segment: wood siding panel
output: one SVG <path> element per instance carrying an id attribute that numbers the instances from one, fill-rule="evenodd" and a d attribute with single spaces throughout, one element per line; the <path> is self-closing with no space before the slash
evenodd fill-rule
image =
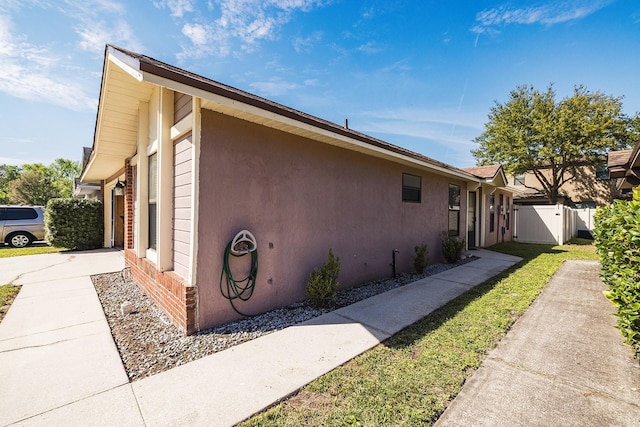
<path id="1" fill-rule="evenodd" d="M 177 123 L 188 115 L 192 110 L 192 97 L 183 93 L 175 92 L 174 97 L 174 124 Z"/>
<path id="2" fill-rule="evenodd" d="M 191 142 L 191 133 L 189 133 L 174 142 L 174 204 L 173 227 L 173 252 L 174 272 L 184 278 L 188 278 L 190 261 L 189 257 L 191 237 L 190 233 L 191 227 L 191 216 L 192 212 L 191 201 L 192 187 L 191 176 L 192 167 Z M 189 99 L 187 103 L 190 109 L 191 104 L 189 96 L 176 93 L 176 108 L 179 102 L 185 102 L 183 98 L 188 97 Z"/>
<path id="3" fill-rule="evenodd" d="M 175 198 L 184 197 L 190 197 L 191 195 L 191 186 L 183 185 L 184 186 L 175 187 L 174 192 L 175 190 Z"/>

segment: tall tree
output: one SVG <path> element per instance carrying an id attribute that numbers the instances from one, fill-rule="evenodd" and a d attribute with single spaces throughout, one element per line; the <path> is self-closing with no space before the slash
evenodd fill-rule
<path id="1" fill-rule="evenodd" d="M 51 177 L 46 174 L 46 169 L 32 168 L 26 170 L 20 174 L 20 176 L 9 184 L 9 198 L 12 203 L 45 206 L 49 199 L 59 197 L 59 194 L 53 184 Z"/>
<path id="2" fill-rule="evenodd" d="M 59 197 L 67 198 L 72 196 L 73 188 L 73 180 L 80 175 L 81 170 L 79 162 L 61 158 L 57 158 L 48 168 L 50 172 L 53 182 L 55 188 L 59 194 Z"/>
<path id="3" fill-rule="evenodd" d="M 500 163 L 508 174 L 516 175 L 530 172 L 534 174 L 542 186 L 542 190 L 552 204 L 557 204 L 560 186 L 575 178 L 580 168 L 586 166 L 594 167 L 603 161 L 609 151 L 628 148 L 639 136 L 638 116 L 631 118 L 622 113 L 622 98 L 589 91 L 582 85 L 575 87 L 572 95 L 557 102 L 553 84 L 544 92 L 540 92 L 532 86 L 520 86 L 510 93 L 508 101 L 503 104 L 497 103 L 491 108 L 484 132 L 474 140 L 480 147 L 472 152 L 479 165 Z"/>
<path id="4" fill-rule="evenodd" d="M 0 167 L 0 204 L 6 204 L 10 203 L 9 194 L 9 183 L 18 178 L 21 172 L 21 168 L 17 166 L 2 164 Z"/>
<path id="5" fill-rule="evenodd" d="M 4 203 L 46 205 L 49 199 L 61 197 L 66 198 L 72 196 L 73 186 L 73 179 L 80 174 L 80 163 L 58 157 L 51 165 L 46 166 L 40 163 L 26 164 L 21 167 L 4 165 L 0 166 L 0 201 L 2 201 L 2 189 L 4 188 L 6 197 Z M 4 182 L 2 176 L 6 177 Z"/>

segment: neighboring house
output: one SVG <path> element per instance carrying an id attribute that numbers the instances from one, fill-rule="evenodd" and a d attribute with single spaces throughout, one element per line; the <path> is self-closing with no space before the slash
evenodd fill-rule
<path id="1" fill-rule="evenodd" d="M 411 271 L 415 245 L 426 243 L 431 263 L 441 261 L 440 244 L 443 233 L 467 238 L 471 221 L 474 239 L 482 246 L 497 242 L 503 222 L 496 221 L 489 232 L 490 205 L 483 204 L 494 193 L 493 214 L 502 214 L 498 206 L 510 204 L 502 173 L 488 179 L 349 129 L 129 51 L 107 45 L 92 153 L 81 175 L 82 183 L 101 186 L 105 217 L 104 247 L 114 246 L 122 238 L 126 263 L 134 279 L 186 334 L 212 327 L 240 317 L 221 291 L 226 266 L 235 277 L 245 277 L 251 266 L 259 263 L 253 295 L 246 301 L 234 300 L 242 313 L 255 314 L 305 299 L 305 284 L 310 272 L 326 261 L 330 248 L 341 261 L 339 281 L 344 288 L 391 275 L 393 259 L 399 272 Z M 244 228 L 254 234 L 258 251 L 244 257 L 225 257 L 225 247 Z M 120 215 L 124 218 L 122 231 L 117 226 Z"/>
<path id="2" fill-rule="evenodd" d="M 579 208 L 592 208 L 610 204 L 612 200 L 618 196 L 619 192 L 616 188 L 616 181 L 609 178 L 606 162 L 604 161 L 596 167 L 586 165 L 577 168 L 577 173 L 575 177 L 561 186 L 559 192 L 558 203 Z M 550 204 L 547 196 L 541 191 L 543 187 L 532 171 L 516 176 L 507 175 L 508 185 L 518 190 L 514 202 L 521 205 L 531 205 Z"/>
<path id="3" fill-rule="evenodd" d="M 470 247 L 478 246 L 483 247 L 490 246 L 500 242 L 512 240 L 513 205 L 512 204 L 514 196 L 512 189 L 508 188 L 506 175 L 500 165 L 492 165 L 462 169 L 482 179 L 475 187 L 469 184 L 469 201 L 477 200 L 477 210 L 473 211 L 469 207 L 468 228 L 468 235 L 467 240 Z M 482 233 L 476 232 L 477 224 L 481 225 Z M 470 201 L 470 206 L 474 205 Z"/>
<path id="4" fill-rule="evenodd" d="M 80 178 L 74 178 L 74 183 L 73 196 L 79 198 L 94 199 L 98 199 L 102 200 L 102 188 L 101 184 L 91 183 L 85 183 L 81 182 Z M 92 152 L 92 147 L 83 147 L 82 166 L 82 170 L 84 170 L 91 156 Z"/>
<path id="5" fill-rule="evenodd" d="M 618 188 L 624 197 L 631 197 L 631 189 L 640 185 L 640 140 L 632 150 L 615 151 L 608 153 L 608 166 L 609 176 L 613 179 L 618 178 Z"/>

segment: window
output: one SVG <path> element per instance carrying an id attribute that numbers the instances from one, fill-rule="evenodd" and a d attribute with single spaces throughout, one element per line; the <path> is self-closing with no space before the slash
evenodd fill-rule
<path id="1" fill-rule="evenodd" d="M 490 210 L 489 221 L 489 230 L 490 232 L 494 232 L 495 228 L 495 195 L 491 193 L 490 199 L 489 212 Z"/>
<path id="2" fill-rule="evenodd" d="M 507 197 L 507 203 L 505 212 L 506 214 L 505 220 L 505 224 L 506 230 L 509 230 L 510 226 L 510 197 Z"/>
<path id="3" fill-rule="evenodd" d="M 449 210 L 448 215 L 448 232 L 450 236 L 459 236 L 460 232 L 460 201 L 461 195 L 460 190 L 460 186 L 452 184 L 449 184 L 449 201 L 448 205 Z"/>
<path id="4" fill-rule="evenodd" d="M 148 167 L 148 227 L 149 225 L 148 234 L 148 247 L 155 250 L 157 245 L 157 196 L 158 192 L 157 173 L 157 152 L 149 156 Z"/>
<path id="5" fill-rule="evenodd" d="M 421 201 L 421 177 L 404 173 L 403 172 L 402 180 L 403 178 L 402 187 L 402 201 L 420 203 Z"/>
<path id="6" fill-rule="evenodd" d="M 602 163 L 596 165 L 596 180 L 609 180 L 609 173 L 607 165 L 608 164 Z"/>
<path id="7" fill-rule="evenodd" d="M 518 185 L 523 186 L 525 185 L 525 175 L 524 173 L 522 174 L 518 174 L 514 176 L 514 185 Z"/>
<path id="8" fill-rule="evenodd" d="M 5 218 L 0 218 L 0 219 L 11 220 L 23 220 L 36 219 L 38 216 L 37 212 L 32 208 L 18 208 L 8 207 L 6 210 Z"/>

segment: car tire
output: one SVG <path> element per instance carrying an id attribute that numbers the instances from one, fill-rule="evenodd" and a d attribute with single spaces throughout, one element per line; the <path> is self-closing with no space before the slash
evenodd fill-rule
<path id="1" fill-rule="evenodd" d="M 30 234 L 22 232 L 11 233 L 7 238 L 6 241 L 11 247 L 18 248 L 22 248 L 28 246 L 32 243 L 32 237 Z"/>

